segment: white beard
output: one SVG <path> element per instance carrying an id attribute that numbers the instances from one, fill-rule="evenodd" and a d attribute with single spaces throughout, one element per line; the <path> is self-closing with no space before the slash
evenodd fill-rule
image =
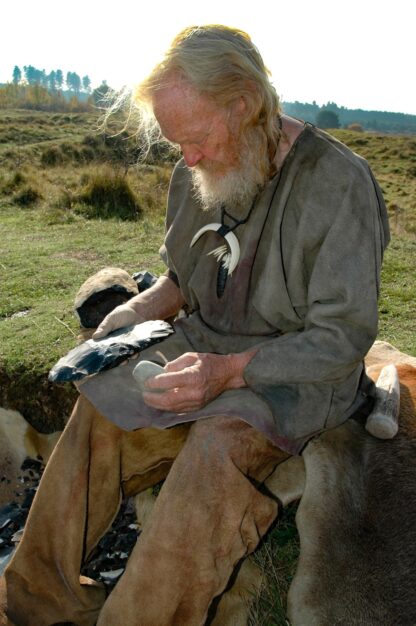
<path id="1" fill-rule="evenodd" d="M 242 151 L 249 154 L 246 158 L 242 157 L 240 166 L 221 175 L 208 167 L 197 166 L 191 169 L 194 191 L 204 210 L 209 211 L 216 211 L 223 205 L 233 211 L 240 209 L 244 210 L 251 205 L 260 188 L 264 185 L 267 179 L 265 172 L 263 153 L 260 147 L 251 145 L 250 149 Z"/>

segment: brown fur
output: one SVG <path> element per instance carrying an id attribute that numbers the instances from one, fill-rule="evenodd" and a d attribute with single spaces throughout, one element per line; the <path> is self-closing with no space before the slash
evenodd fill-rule
<path id="1" fill-rule="evenodd" d="M 0 408 L 0 478 L 4 478 L 0 485 L 0 506 L 4 505 L 15 497 L 15 492 L 20 487 L 19 478 L 23 461 L 28 457 L 34 459 L 41 457 L 46 463 L 60 435 L 59 431 L 49 435 L 42 434 L 37 431 L 16 411 Z"/>
<path id="2" fill-rule="evenodd" d="M 365 358 L 366 368 L 368 370 L 375 366 L 385 365 L 391 363 L 398 365 L 407 363 L 416 367 L 416 357 L 412 357 L 412 356 L 402 352 L 397 349 L 389 343 L 384 341 L 375 341 L 372 347 Z"/>
<path id="3" fill-rule="evenodd" d="M 416 569 L 416 417 L 415 413 L 416 393 L 416 369 L 409 365 L 399 365 L 398 370 L 401 383 L 401 407 L 399 419 L 399 433 L 394 439 L 384 441 L 373 438 L 364 429 L 363 425 L 353 420 L 311 442 L 303 453 L 306 469 L 306 487 L 298 510 L 297 521 L 301 543 L 301 550 L 297 572 L 289 593 L 288 610 L 292 625 L 352 625 L 375 626 L 395 624 L 408 625 L 416 624 Z"/>

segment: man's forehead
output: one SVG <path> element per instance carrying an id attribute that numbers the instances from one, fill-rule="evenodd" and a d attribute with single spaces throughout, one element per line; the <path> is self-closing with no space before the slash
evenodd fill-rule
<path id="1" fill-rule="evenodd" d="M 184 143 L 198 140 L 200 136 L 206 134 L 211 127 L 214 117 L 220 114 L 220 109 L 206 96 L 200 94 L 193 88 L 182 83 L 171 82 L 156 92 L 153 97 L 153 110 L 163 135 L 169 140 L 179 143 Z"/>

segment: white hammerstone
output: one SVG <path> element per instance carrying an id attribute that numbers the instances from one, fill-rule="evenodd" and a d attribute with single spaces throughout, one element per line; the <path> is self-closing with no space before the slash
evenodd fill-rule
<path id="1" fill-rule="evenodd" d="M 134 369 L 132 373 L 139 387 L 142 392 L 146 391 L 149 392 L 160 393 L 164 391 L 164 389 L 155 389 L 149 390 L 144 387 L 145 383 L 148 379 L 156 376 L 164 372 L 164 368 L 160 365 L 151 361 L 143 360 L 138 363 Z"/>

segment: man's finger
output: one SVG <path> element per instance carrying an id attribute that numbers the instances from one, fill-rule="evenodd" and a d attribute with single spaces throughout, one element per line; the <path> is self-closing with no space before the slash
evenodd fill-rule
<path id="1" fill-rule="evenodd" d="M 92 337 L 94 339 L 98 339 L 104 337 L 110 332 L 111 328 L 111 323 L 107 322 L 104 320 L 97 328 L 93 334 Z"/>
<path id="2" fill-rule="evenodd" d="M 177 387 L 186 387 L 195 384 L 195 373 L 187 369 L 174 372 L 167 372 L 148 379 L 144 385 L 146 389 L 173 389 Z"/>
<path id="3" fill-rule="evenodd" d="M 162 410 L 167 410 L 177 412 L 179 408 L 182 403 L 177 401 L 176 390 L 172 389 L 160 393 L 148 392 L 143 392 L 143 398 L 146 404 L 155 408 Z"/>
<path id="4" fill-rule="evenodd" d="M 176 389 L 170 389 L 160 393 L 148 392 L 143 392 L 143 398 L 146 404 L 153 407 L 153 408 L 175 412 L 185 412 L 197 409 L 203 405 L 197 391 L 189 390 L 174 388 Z"/>
<path id="5" fill-rule="evenodd" d="M 173 372 L 180 371 L 195 364 L 196 359 L 196 355 L 188 353 L 185 354 L 169 362 L 165 365 L 165 372 Z"/>

